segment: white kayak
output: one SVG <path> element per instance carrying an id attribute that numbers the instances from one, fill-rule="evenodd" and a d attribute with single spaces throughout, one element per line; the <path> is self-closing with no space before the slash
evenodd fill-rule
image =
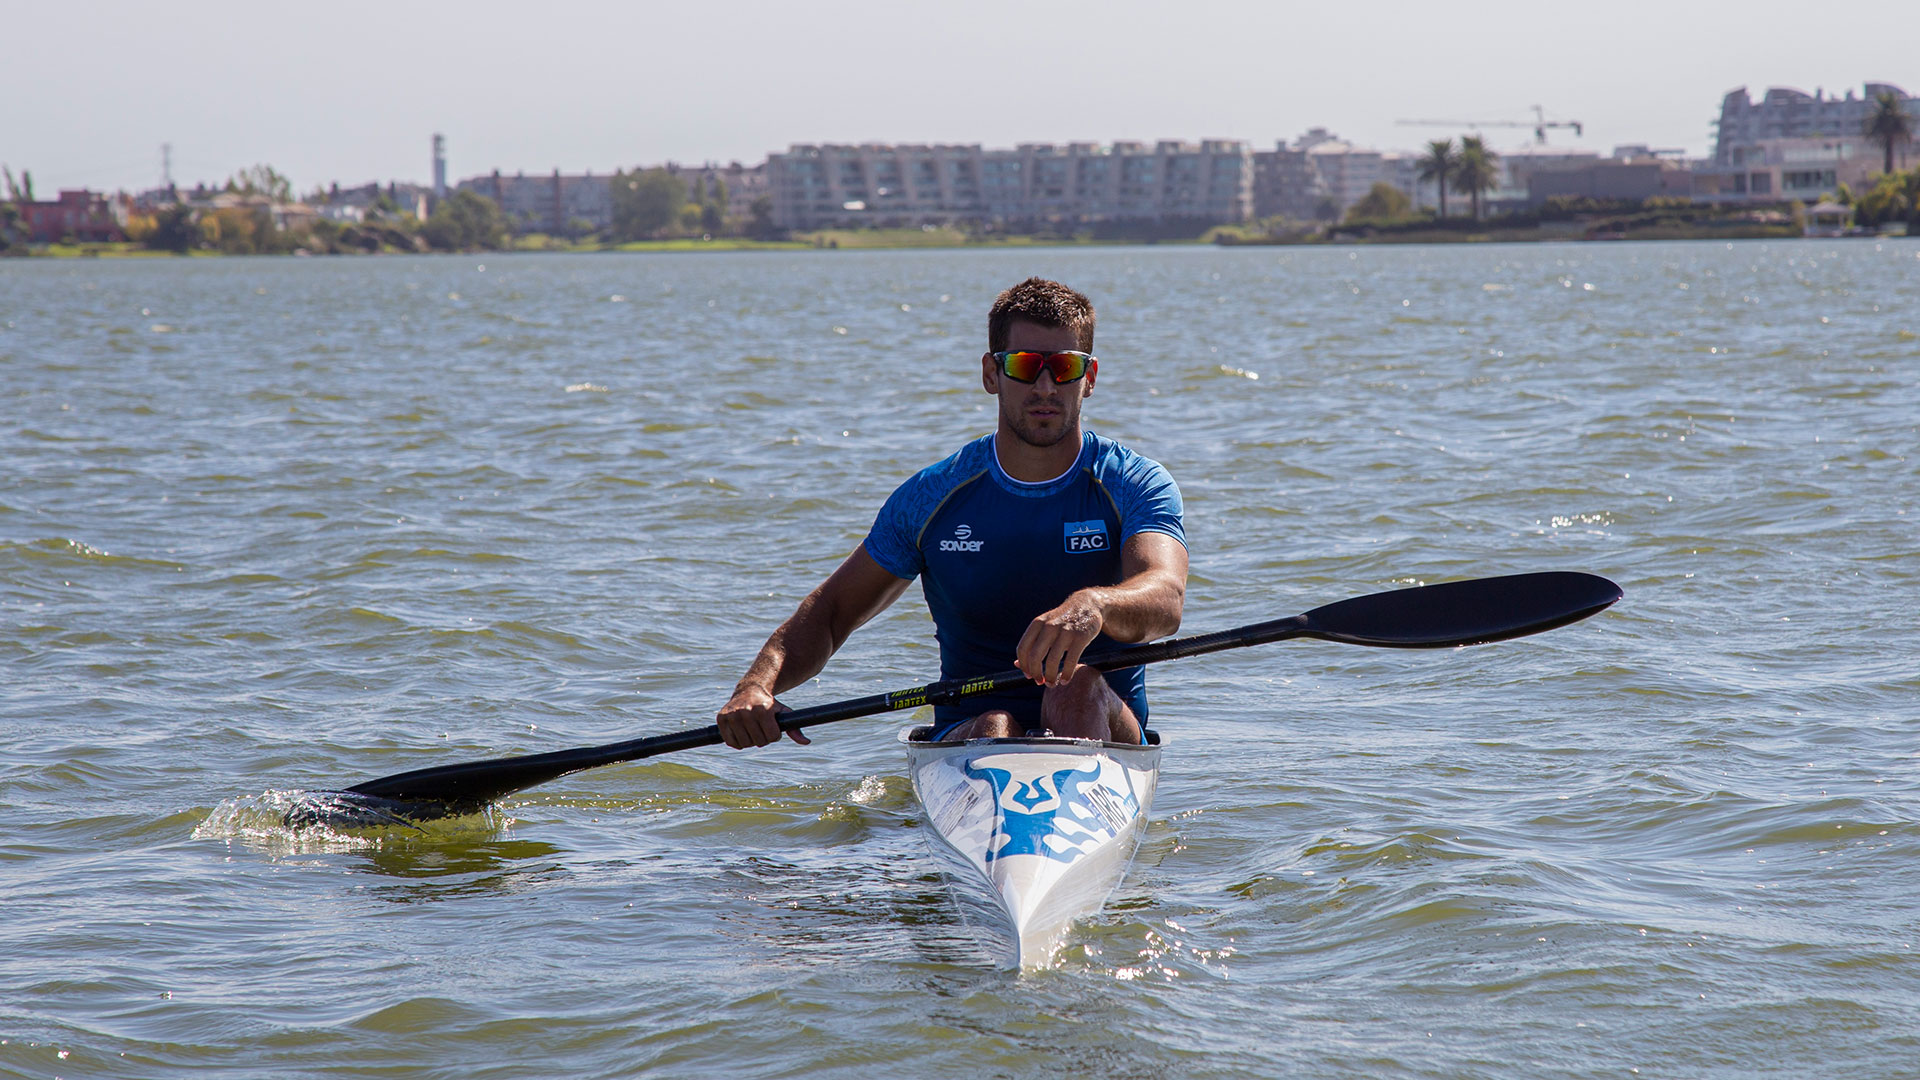
<path id="1" fill-rule="evenodd" d="M 947 865 L 954 895 L 967 915 L 981 916 L 1001 945 L 1000 961 L 1007 967 L 1046 967 L 1074 920 L 1098 911 L 1125 875 L 1144 832 L 1157 783 L 1161 747 L 1158 735 L 1149 730 L 1147 746 L 1062 738 L 977 739 L 962 743 L 922 742 L 929 727 L 902 730 L 913 789 L 924 810 L 932 847 Z"/>

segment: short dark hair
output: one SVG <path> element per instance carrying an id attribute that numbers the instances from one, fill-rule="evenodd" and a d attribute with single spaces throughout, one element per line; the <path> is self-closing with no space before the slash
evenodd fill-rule
<path id="1" fill-rule="evenodd" d="M 1044 327 L 1063 327 L 1074 331 L 1080 351 L 1092 352 L 1096 317 L 1093 306 L 1086 296 L 1058 282 L 1031 276 L 1024 281 L 1000 293 L 991 306 L 988 318 L 989 351 L 997 352 L 1005 350 L 1011 322 L 1022 320 Z"/>

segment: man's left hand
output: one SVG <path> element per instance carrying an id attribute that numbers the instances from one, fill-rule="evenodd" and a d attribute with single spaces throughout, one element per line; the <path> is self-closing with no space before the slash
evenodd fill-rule
<path id="1" fill-rule="evenodd" d="M 1061 605 L 1035 618 L 1017 644 L 1015 666 L 1040 685 L 1061 684 L 1073 677 L 1084 649 L 1100 634 L 1104 624 L 1104 611 L 1092 589 L 1083 589 L 1072 594 Z"/>

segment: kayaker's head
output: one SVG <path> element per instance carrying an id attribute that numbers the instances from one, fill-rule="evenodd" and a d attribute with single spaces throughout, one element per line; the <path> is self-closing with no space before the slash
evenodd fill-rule
<path id="1" fill-rule="evenodd" d="M 998 295 L 989 312 L 989 350 L 982 357 L 982 388 L 999 399 L 998 443 L 1003 467 L 1022 479 L 1047 479 L 1068 467 L 1079 448 L 1081 402 L 1093 391 L 1098 365 L 1091 355 L 1096 314 L 1087 297 L 1057 282 L 1031 277 Z M 1015 461 L 1038 451 L 1045 460 Z M 1036 467 L 1044 474 L 1036 477 L 1019 475 Z M 1060 468 L 1047 472 L 1056 457 Z"/>
<path id="2" fill-rule="evenodd" d="M 1096 317 L 1094 308 L 1086 296 L 1058 282 L 1036 277 L 1031 277 L 999 294 L 990 308 L 988 322 L 988 348 L 990 353 L 1010 349 L 1009 338 L 1012 322 L 1023 321 L 1050 328 L 1064 328 L 1073 332 L 1074 350 L 1092 352 Z"/>

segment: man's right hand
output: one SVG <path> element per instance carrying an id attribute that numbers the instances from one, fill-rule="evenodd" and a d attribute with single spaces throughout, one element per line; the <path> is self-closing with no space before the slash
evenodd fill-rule
<path id="1" fill-rule="evenodd" d="M 726 744 L 735 749 L 764 746 L 779 739 L 778 715 L 790 711 L 773 698 L 777 689 L 797 687 L 818 673 L 851 632 L 894 601 L 906 588 L 910 580 L 895 577 L 871 558 L 862 545 L 802 601 L 794 614 L 769 637 L 715 720 Z M 811 741 L 798 730 L 789 733 L 795 742 L 804 745 Z"/>
<path id="2" fill-rule="evenodd" d="M 759 686 L 739 686 L 715 719 L 726 745 L 735 749 L 764 746 L 779 740 L 778 714 L 790 711 Z M 811 741 L 798 729 L 787 733 L 795 742 L 804 745 Z"/>

